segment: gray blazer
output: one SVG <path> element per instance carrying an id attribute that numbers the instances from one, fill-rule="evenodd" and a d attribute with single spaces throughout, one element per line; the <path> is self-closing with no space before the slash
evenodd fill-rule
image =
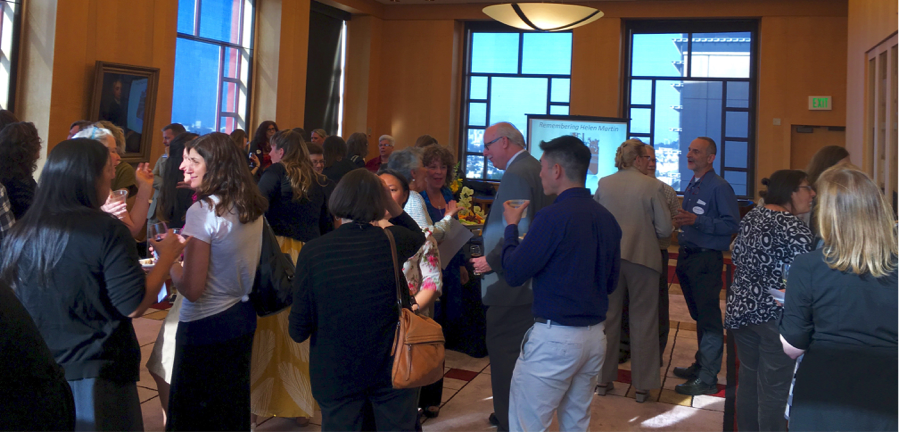
<path id="1" fill-rule="evenodd" d="M 650 268 L 660 273 L 662 269 L 658 239 L 670 236 L 673 229 L 670 212 L 666 201 L 662 182 L 639 172 L 636 168 L 631 167 L 600 179 L 594 199 L 605 207 L 614 215 L 622 230 L 621 249 L 621 259 Z"/>
<path id="2" fill-rule="evenodd" d="M 484 304 L 490 306 L 516 306 L 534 303 L 530 280 L 520 287 L 511 287 L 505 282 L 502 266 L 502 252 L 505 223 L 503 216 L 503 202 L 515 199 L 530 200 L 527 217 L 519 223 L 519 234 L 527 233 L 529 224 L 536 212 L 554 201 L 555 195 L 545 196 L 539 175 L 541 167 L 539 162 L 530 153 L 525 152 L 518 155 L 507 168 L 504 173 L 493 204 L 488 215 L 483 232 L 485 258 L 493 271 L 484 275 L 481 282 L 482 298 Z"/>

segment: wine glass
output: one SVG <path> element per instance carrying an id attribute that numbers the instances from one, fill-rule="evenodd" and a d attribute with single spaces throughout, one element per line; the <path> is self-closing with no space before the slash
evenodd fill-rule
<path id="1" fill-rule="evenodd" d="M 168 229 L 167 225 L 163 221 L 158 223 L 154 224 L 150 227 L 149 237 L 154 239 L 157 242 L 162 240 L 166 234 Z"/>
<path id="2" fill-rule="evenodd" d="M 788 275 L 791 265 L 791 263 L 784 263 L 782 266 L 782 278 L 784 283 L 784 287 L 786 287 L 786 284 L 788 279 Z"/>
<path id="3" fill-rule="evenodd" d="M 472 258 L 477 258 L 483 256 L 482 252 L 481 247 L 480 245 L 471 245 L 470 249 L 470 253 Z M 481 275 L 481 273 L 475 268 L 474 267 L 473 274 L 477 276 Z"/>

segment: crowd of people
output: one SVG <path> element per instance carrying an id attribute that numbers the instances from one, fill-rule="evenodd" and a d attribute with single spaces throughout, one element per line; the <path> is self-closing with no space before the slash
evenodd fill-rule
<path id="1" fill-rule="evenodd" d="M 487 420 L 501 430 L 546 430 L 556 414 L 561 430 L 589 430 L 592 395 L 607 395 L 617 379 L 620 341 L 628 339 L 636 402 L 644 403 L 661 384 L 659 368 L 668 338 L 668 265 L 672 233 L 677 231 L 677 278 L 698 334 L 695 362 L 673 370 L 684 382 L 674 389 L 683 395 L 717 394 L 726 328 L 736 343 L 738 357 L 737 422 L 739 430 L 895 430 L 897 397 L 897 240 L 894 213 L 873 181 L 850 163 L 843 147 L 824 147 L 806 171 L 781 170 L 764 179 L 763 199 L 742 217 L 733 188 L 712 169 L 718 149 L 713 138 L 697 137 L 684 156 L 693 175 L 680 200 L 673 188 L 657 179 L 654 148 L 634 138 L 619 145 L 614 161 L 619 171 L 600 180 L 593 195 L 585 182 L 593 155 L 580 139 L 565 135 L 540 144 L 541 160 L 528 153 L 523 135 L 510 123 L 497 123 L 484 130 L 484 157 L 504 173 L 482 231 L 483 255 L 467 259 L 463 248 L 441 257 L 441 247 L 452 239 L 459 206 L 451 189 L 456 156 L 428 134 L 395 152 L 396 140 L 387 134 L 378 138 L 378 155 L 368 160 L 368 135 L 355 132 L 346 140 L 321 129 L 280 129 L 274 121 L 263 121 L 251 136 L 243 130 L 197 136 L 175 122 L 162 129 L 165 152 L 154 165 L 122 163 L 125 146 L 123 130 L 111 122 L 74 121 L 67 139 L 51 149 L 37 183 L 33 177 L 43 144 L 34 125 L 0 110 L 0 360 L 0 430 L 143 430 L 137 387 L 141 355 L 132 322 L 162 298 L 171 303 L 146 366 L 156 383 L 167 430 L 253 430 L 257 417 L 290 417 L 303 427 L 319 407 L 323 430 L 421 430 L 421 417 L 439 416 L 444 381 L 412 389 L 394 389 L 391 377 L 398 283 L 408 287 L 401 305 L 442 324 L 447 348 L 490 358 L 494 413 Z M 250 301 L 267 226 L 296 266 L 291 308 L 259 318 Z M 730 251 L 736 270 L 723 319 L 720 300 L 725 251 Z M 404 280 L 396 281 L 390 233 Z"/>

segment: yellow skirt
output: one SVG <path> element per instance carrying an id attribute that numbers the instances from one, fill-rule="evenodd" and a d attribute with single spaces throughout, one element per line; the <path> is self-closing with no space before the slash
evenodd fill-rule
<path id="1" fill-rule="evenodd" d="M 251 365 L 251 412 L 259 416 L 274 416 L 291 418 L 302 417 L 312 417 L 315 409 L 315 402 L 312 396 L 309 367 L 309 340 L 299 344 L 291 340 L 288 330 L 288 317 L 290 312 L 290 308 L 275 315 L 258 319 L 253 345 Z M 304 243 L 293 239 L 277 236 L 282 252 L 289 253 L 295 262 Z"/>

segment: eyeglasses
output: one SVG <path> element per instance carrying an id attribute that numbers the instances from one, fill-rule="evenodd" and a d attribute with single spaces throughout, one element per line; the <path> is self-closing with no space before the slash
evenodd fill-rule
<path id="1" fill-rule="evenodd" d="M 810 192 L 814 190 L 813 189 L 812 186 L 808 185 L 804 185 L 797 187 L 801 189 L 803 188 L 806 189 Z"/>
<path id="2" fill-rule="evenodd" d="M 489 146 L 503 138 L 505 137 L 500 136 L 489 142 L 484 143 L 484 145 L 485 149 L 489 149 Z"/>

